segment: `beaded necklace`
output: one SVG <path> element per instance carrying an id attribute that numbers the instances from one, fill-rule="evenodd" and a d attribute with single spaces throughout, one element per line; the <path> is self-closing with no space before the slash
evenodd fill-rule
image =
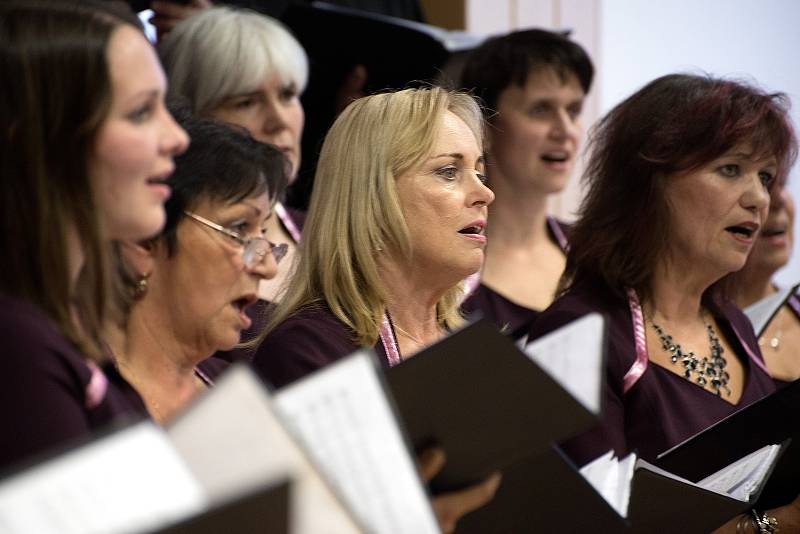
<path id="1" fill-rule="evenodd" d="M 675 343 L 672 336 L 664 332 L 662 328 L 651 320 L 651 324 L 659 337 L 663 350 L 669 354 L 672 364 L 682 364 L 684 377 L 689 380 L 693 380 L 698 386 L 705 387 L 709 383 L 714 393 L 721 397 L 723 389 L 727 397 L 732 393 L 728 386 L 729 374 L 725 369 L 727 362 L 723 355 L 724 349 L 721 345 L 712 325 L 704 321 L 708 335 L 710 347 L 710 356 L 701 359 L 696 356 L 693 351 L 684 352 L 680 344 Z"/>

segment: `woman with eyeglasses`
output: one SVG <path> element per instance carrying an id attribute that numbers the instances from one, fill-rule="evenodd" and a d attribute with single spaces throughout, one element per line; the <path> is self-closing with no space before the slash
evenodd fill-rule
<path id="1" fill-rule="evenodd" d="M 181 409 L 198 392 L 212 385 L 214 379 L 224 368 L 224 362 L 217 360 L 204 361 L 217 351 L 232 349 L 239 341 L 241 332 L 252 324 L 246 310 L 256 302 L 259 282 L 274 276 L 287 247 L 270 243 L 265 234 L 265 225 L 277 197 L 285 187 L 288 165 L 279 150 L 253 140 L 246 131 L 209 119 L 178 117 L 192 139 L 189 149 L 176 160 L 176 170 L 168 182 L 173 194 L 165 205 L 167 215 L 166 226 L 157 237 L 144 242 L 124 242 L 120 250 L 129 275 L 128 312 L 107 338 L 121 375 L 140 393 L 153 419 L 163 424 Z"/>
<path id="2" fill-rule="evenodd" d="M 180 22 L 157 46 L 170 83 L 169 97 L 185 99 L 194 114 L 217 119 L 246 129 L 254 139 L 277 147 L 290 163 L 289 182 L 295 181 L 301 160 L 301 138 L 306 118 L 300 99 L 308 78 L 308 60 L 302 46 L 279 21 L 247 9 L 219 6 L 203 10 Z M 304 213 L 287 207 L 278 200 L 267 225 L 270 235 L 287 245 L 286 264 L 292 263 L 303 226 Z M 288 269 L 281 269 L 272 279 L 260 285 L 259 297 L 271 303 L 278 300 L 289 274 Z M 260 314 L 255 314 L 253 319 L 260 320 Z"/>

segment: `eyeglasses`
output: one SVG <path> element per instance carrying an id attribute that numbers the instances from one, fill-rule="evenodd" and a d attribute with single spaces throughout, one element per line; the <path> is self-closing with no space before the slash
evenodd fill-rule
<path id="1" fill-rule="evenodd" d="M 252 269 L 265 258 L 266 254 L 271 252 L 276 263 L 279 263 L 286 254 L 288 250 L 288 244 L 275 244 L 262 237 L 245 237 L 238 233 L 222 226 L 194 213 L 184 210 L 184 214 L 197 222 L 223 234 L 234 240 L 243 247 L 242 258 L 247 269 Z"/>

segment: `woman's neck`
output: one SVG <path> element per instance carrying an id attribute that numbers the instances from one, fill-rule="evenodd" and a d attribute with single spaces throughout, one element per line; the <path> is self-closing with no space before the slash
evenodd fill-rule
<path id="1" fill-rule="evenodd" d="M 190 350 L 176 339 L 167 320 L 151 308 L 146 298 L 134 304 L 125 327 L 114 327 L 109 330 L 107 340 L 121 374 L 141 396 L 154 419 L 161 424 L 166 422 L 186 405 L 203 386 L 195 372 L 195 365 L 207 357 Z"/>
<path id="2" fill-rule="evenodd" d="M 774 293 L 776 289 L 772 282 L 772 273 L 750 272 L 744 270 L 737 274 L 736 301 L 737 305 L 743 309 Z"/>
<path id="3" fill-rule="evenodd" d="M 381 277 L 386 298 L 386 307 L 398 334 L 403 335 L 418 345 L 428 345 L 439 339 L 443 335 L 437 313 L 437 304 L 443 296 L 456 282 L 449 285 L 442 283 L 438 287 L 430 282 L 430 277 L 426 278 L 415 272 L 413 268 L 404 268 L 393 264 L 381 268 Z"/>
<path id="4" fill-rule="evenodd" d="M 649 303 L 645 305 L 645 314 L 649 319 L 659 315 L 659 320 L 675 325 L 695 323 L 702 314 L 702 298 L 707 290 L 716 280 L 708 280 L 674 268 L 668 265 L 662 264 L 656 271 L 653 278 Z"/>
<path id="5" fill-rule="evenodd" d="M 496 197 L 489 209 L 489 217 L 487 227 L 487 235 L 491 246 L 486 248 L 488 253 L 492 248 L 515 247 L 529 248 L 549 239 L 546 226 L 547 210 L 547 196 L 534 190 L 518 191 L 508 185 L 507 180 L 499 179 L 491 184 Z"/>

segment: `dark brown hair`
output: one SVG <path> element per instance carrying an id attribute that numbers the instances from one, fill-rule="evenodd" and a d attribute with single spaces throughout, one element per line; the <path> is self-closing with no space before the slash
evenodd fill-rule
<path id="1" fill-rule="evenodd" d="M 113 31 L 122 24 L 137 26 L 135 17 L 116 6 L 83 2 L 33 0 L 0 3 L 0 139 L 0 245 L 5 255 L 0 265 L 0 292 L 32 302 L 46 313 L 69 341 L 87 357 L 100 357 L 99 339 L 108 297 L 108 244 L 102 233 L 89 174 L 89 157 L 98 131 L 110 108 L 111 85 L 107 60 L 107 47 Z M 72 282 L 68 241 L 79 243 L 83 261 L 77 285 Z M 79 325 L 75 319 L 75 310 L 79 312 Z"/>
<path id="2" fill-rule="evenodd" d="M 656 79 L 615 107 L 591 131 L 589 145 L 591 154 L 584 176 L 587 193 L 581 206 L 579 218 L 572 230 L 566 269 L 560 285 L 561 289 L 583 282 L 604 284 L 620 296 L 630 286 L 645 300 L 650 297 L 650 287 L 656 266 L 665 253 L 669 239 L 671 214 L 665 195 L 665 186 L 671 175 L 697 170 L 740 144 L 747 143 L 752 147 L 754 159 L 773 155 L 779 164 L 775 183 L 783 180 L 797 155 L 797 142 L 788 114 L 788 98 L 780 93 L 769 94 L 747 83 L 698 75 L 674 74 Z"/>
<path id="3" fill-rule="evenodd" d="M 584 92 L 588 93 L 593 79 L 594 69 L 592 62 L 583 48 L 568 38 L 568 34 L 551 32 L 539 29 L 530 29 L 490 38 L 468 55 L 461 76 L 461 87 L 472 92 L 482 99 L 487 119 L 491 119 L 495 112 L 500 94 L 507 88 L 513 85 L 523 87 L 531 73 L 551 69 L 557 74 L 562 82 L 566 82 L 570 76 L 575 76 Z"/>

